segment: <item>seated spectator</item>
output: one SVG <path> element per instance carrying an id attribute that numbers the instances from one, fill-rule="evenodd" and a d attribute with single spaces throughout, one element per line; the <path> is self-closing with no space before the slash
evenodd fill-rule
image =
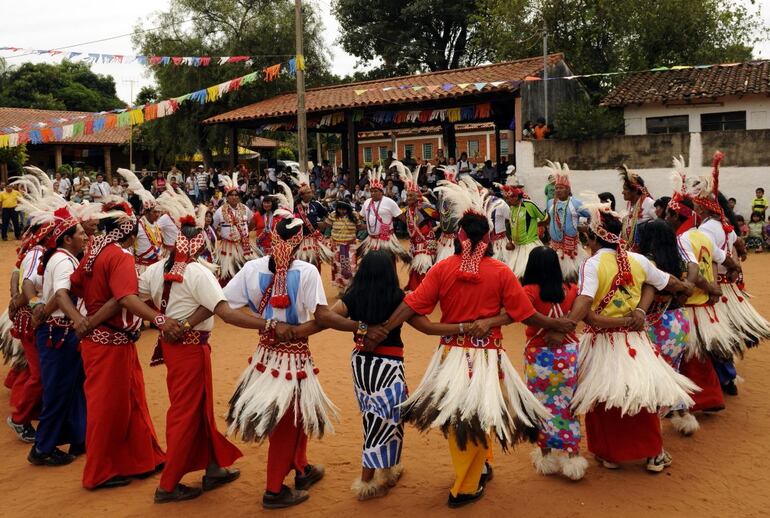
<path id="1" fill-rule="evenodd" d="M 746 242 L 747 249 L 752 250 L 758 253 L 763 252 L 763 245 L 766 238 L 763 214 L 760 212 L 753 212 L 751 216 L 750 221 L 748 224 L 748 232 Z"/>
<path id="2" fill-rule="evenodd" d="M 748 235 L 749 230 L 744 217 L 741 215 L 736 215 L 735 218 L 737 225 L 736 231 L 737 235 L 745 240 Z M 767 225 L 766 228 L 767 230 Z"/>
<path id="3" fill-rule="evenodd" d="M 547 126 L 544 118 L 539 118 L 536 125 L 533 130 L 533 135 L 536 140 L 542 140 L 547 138 L 551 131 L 549 127 Z"/>

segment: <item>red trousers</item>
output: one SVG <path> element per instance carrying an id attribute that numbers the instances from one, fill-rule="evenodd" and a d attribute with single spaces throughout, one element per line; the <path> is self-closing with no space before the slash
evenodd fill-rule
<path id="1" fill-rule="evenodd" d="M 720 410 L 725 409 L 724 398 L 718 376 L 711 360 L 707 358 L 703 360 L 694 357 L 690 359 L 683 359 L 680 368 L 680 373 L 689 378 L 702 389 L 702 390 L 691 395 L 696 404 L 689 410 L 693 411 L 712 410 Z"/>
<path id="2" fill-rule="evenodd" d="M 11 416 L 14 422 L 18 424 L 26 424 L 38 419 L 42 401 L 43 388 L 40 370 L 40 364 L 34 334 L 28 337 L 26 332 L 21 341 L 28 364 L 28 374 L 23 383 L 18 383 L 14 385 L 11 397 L 11 404 L 15 409 Z"/>
<path id="3" fill-rule="evenodd" d="M 81 353 L 86 377 L 84 385 L 87 406 L 86 459 L 82 482 L 84 487 L 91 489 L 116 476 L 128 476 L 151 472 L 166 459 L 159 445 L 147 405 L 142 371 L 134 343 L 127 345 L 102 345 L 85 338 L 81 342 Z"/>
<path id="4" fill-rule="evenodd" d="M 293 469 L 302 474 L 308 464 L 307 457 L 307 444 L 308 438 L 304 431 L 301 417 L 294 426 L 295 416 L 292 405 L 269 436 L 269 443 L 267 465 L 267 473 L 266 490 L 275 493 L 280 492 L 284 479 Z"/>
<path id="5" fill-rule="evenodd" d="M 405 287 L 405 291 L 414 291 L 418 288 L 422 281 L 425 277 L 425 274 L 419 274 L 414 271 L 410 271 L 408 282 L 407 286 Z"/>
<path id="6" fill-rule="evenodd" d="M 606 409 L 603 404 L 597 406 L 585 415 L 585 420 L 588 450 L 600 458 L 612 462 L 622 462 L 653 457 L 660 453 L 663 447 L 660 422 L 657 415 L 644 410 L 633 416 L 621 416 L 621 411 L 617 408 Z"/>
<path id="7" fill-rule="evenodd" d="M 165 491 L 172 491 L 185 474 L 206 468 L 212 461 L 222 467 L 231 466 L 242 454 L 239 449 L 232 444 L 217 430 L 214 416 L 211 362 L 210 358 L 211 350 L 209 345 L 168 344 L 161 342 L 165 363 L 167 367 L 167 382 L 170 404 L 167 414 L 166 440 L 167 446 L 166 463 L 158 486 Z"/>
<path id="8" fill-rule="evenodd" d="M 8 372 L 4 381 L 4 386 L 9 389 L 13 390 L 13 387 L 19 378 L 23 377 L 25 382 L 27 376 L 29 376 L 28 369 L 26 368 L 20 369 L 13 366 Z"/>

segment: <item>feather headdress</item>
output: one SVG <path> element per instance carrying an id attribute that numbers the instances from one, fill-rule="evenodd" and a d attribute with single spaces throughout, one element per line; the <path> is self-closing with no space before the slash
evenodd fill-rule
<path id="1" fill-rule="evenodd" d="M 219 174 L 219 180 L 224 190 L 225 195 L 226 195 L 233 191 L 237 190 L 238 186 L 238 171 L 232 173 L 232 176 L 224 174 Z"/>
<path id="2" fill-rule="evenodd" d="M 278 200 L 278 208 L 283 209 L 289 213 L 293 213 L 295 205 L 294 198 L 291 189 L 285 182 L 278 180 L 277 184 L 283 192 L 275 192 L 272 196 Z"/>
<path id="3" fill-rule="evenodd" d="M 645 186 L 644 181 L 636 172 L 628 168 L 626 164 L 623 164 L 618 170 L 622 181 L 633 189 L 639 192 L 644 197 L 651 197 L 648 190 Z"/>
<path id="4" fill-rule="evenodd" d="M 48 193 L 52 193 L 55 191 L 53 182 L 47 173 L 35 166 L 25 166 L 24 169 L 29 173 L 35 176 L 39 181 L 44 194 Z"/>
<path id="5" fill-rule="evenodd" d="M 420 166 L 416 166 L 414 171 L 410 171 L 404 164 L 399 161 L 395 160 L 391 163 L 391 168 L 395 168 L 401 180 L 404 184 L 405 189 L 409 192 L 420 193 L 418 182 L 419 172 Z"/>
<path id="6" fill-rule="evenodd" d="M 602 203 L 595 192 L 588 191 L 581 193 L 581 199 L 586 200 L 582 207 L 590 212 L 589 226 L 593 233 L 604 241 L 616 245 L 616 260 L 618 269 L 618 273 L 613 281 L 613 285 L 622 286 L 628 286 L 634 284 L 633 276 L 631 270 L 626 247 L 626 242 L 620 235 L 609 232 L 605 226 L 607 219 L 614 219 L 620 221 L 620 215 L 612 210 L 610 203 Z"/>
<path id="7" fill-rule="evenodd" d="M 291 177 L 292 181 L 297 187 L 299 191 L 308 190 L 312 190 L 310 183 L 309 173 L 296 170 L 292 170 Z"/>
<path id="8" fill-rule="evenodd" d="M 700 176 L 688 178 L 687 183 L 687 192 L 691 196 L 693 203 L 718 216 L 721 222 L 724 231 L 728 234 L 734 230 L 732 226 L 727 219 L 721 206 L 718 201 L 719 185 L 720 164 L 725 155 L 720 151 L 716 151 L 712 161 L 712 171 L 710 176 Z"/>
<path id="9" fill-rule="evenodd" d="M 556 186 L 560 186 L 571 187 L 570 176 L 570 171 L 568 165 L 565 163 L 546 161 L 545 169 L 554 177 L 554 182 Z"/>
<path id="10" fill-rule="evenodd" d="M 382 191 L 384 189 L 383 180 L 383 175 L 382 166 L 380 165 L 375 169 L 368 171 L 368 176 L 370 189 L 377 189 Z"/>
<path id="11" fill-rule="evenodd" d="M 149 209 L 155 206 L 156 200 L 152 193 L 145 189 L 141 182 L 132 171 L 128 170 L 129 169 L 118 168 L 117 171 L 127 183 L 128 189 L 142 200 L 143 205 L 145 209 Z"/>
<path id="12" fill-rule="evenodd" d="M 687 191 L 687 172 L 684 158 L 680 155 L 679 157 L 673 157 L 673 170 L 671 174 L 671 181 L 673 192 L 670 200 L 666 208 L 690 220 L 690 222 L 686 227 L 687 229 L 695 225 L 694 214 L 692 209 L 681 202 L 688 198 Z"/>
<path id="13" fill-rule="evenodd" d="M 458 167 L 457 165 L 441 165 L 437 167 L 437 170 L 442 172 L 444 176 L 444 181 L 452 183 L 457 183 Z"/>

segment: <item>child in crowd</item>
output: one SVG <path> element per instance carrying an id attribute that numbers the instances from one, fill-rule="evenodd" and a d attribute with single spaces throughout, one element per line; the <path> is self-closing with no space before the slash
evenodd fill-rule
<path id="1" fill-rule="evenodd" d="M 764 235 L 764 221 L 763 213 L 754 211 L 752 214 L 748 226 L 748 232 L 746 240 L 746 245 L 748 249 L 759 253 L 763 251 Z"/>
<path id="2" fill-rule="evenodd" d="M 752 202 L 752 212 L 759 212 L 763 218 L 760 219 L 764 220 L 764 216 L 769 204 L 767 200 L 764 195 L 764 189 L 760 187 L 756 189 L 755 193 L 756 197 Z"/>
<path id="3" fill-rule="evenodd" d="M 739 236 L 745 240 L 748 235 L 749 228 L 745 221 L 745 218 L 741 215 L 737 215 L 735 216 L 737 224 L 736 232 Z"/>

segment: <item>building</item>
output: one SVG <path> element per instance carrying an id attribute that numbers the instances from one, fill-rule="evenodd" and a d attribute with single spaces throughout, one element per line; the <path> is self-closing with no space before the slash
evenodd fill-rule
<path id="1" fill-rule="evenodd" d="M 601 103 L 606 106 L 623 109 L 626 135 L 637 135 L 671 133 L 698 133 L 712 131 L 769 129 L 770 122 L 770 61 L 762 60 L 743 63 L 727 64 L 659 71 L 648 71 L 627 75 L 620 83 Z"/>

